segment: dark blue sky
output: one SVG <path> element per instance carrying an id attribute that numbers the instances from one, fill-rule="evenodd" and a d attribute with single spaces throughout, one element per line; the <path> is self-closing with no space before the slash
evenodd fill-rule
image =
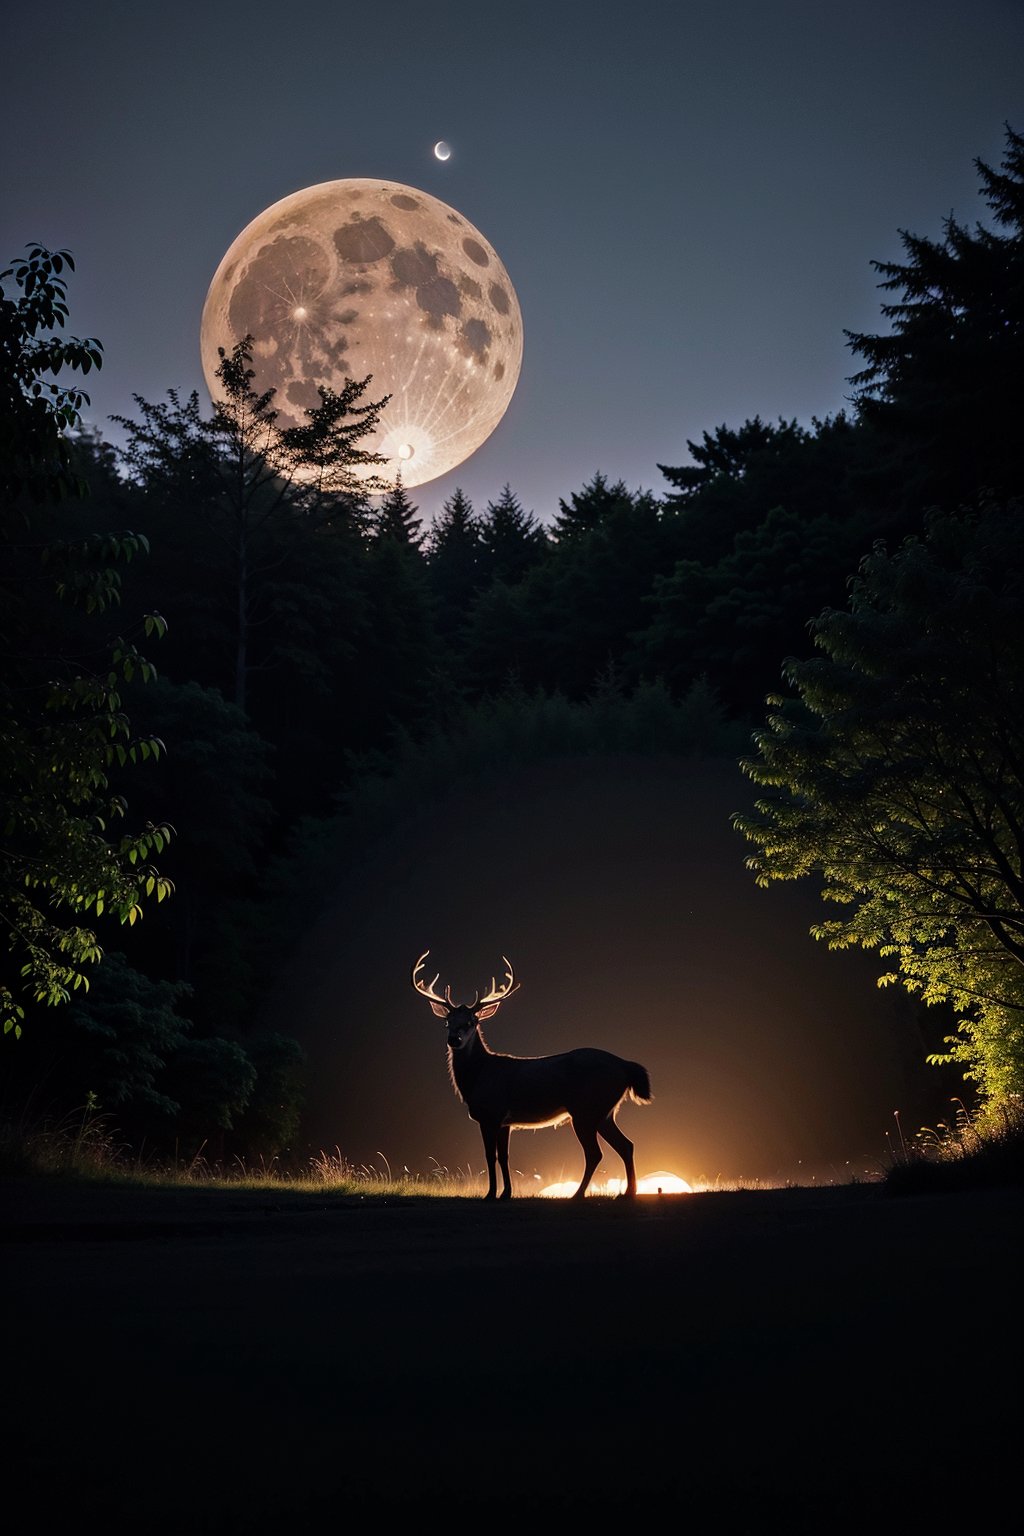
<path id="1" fill-rule="evenodd" d="M 107 0 L 96 7 L 58 1 L 9 9 L 4 33 L 10 63 L 1 103 L 0 258 L 15 257 L 30 240 L 73 249 L 72 330 L 102 339 L 107 363 L 93 385 L 90 418 L 111 435 L 110 413 L 132 414 L 132 393 L 159 400 L 169 387 L 206 394 L 197 345 L 202 307 L 212 275 L 233 237 L 265 207 L 303 186 L 346 177 L 382 177 L 425 189 L 458 209 L 490 239 L 507 267 L 522 305 L 526 345 L 520 383 L 503 423 L 470 461 L 413 494 L 428 517 L 459 484 L 480 509 L 507 482 L 542 520 L 597 471 L 658 493 L 668 488 L 657 466 L 687 462 L 686 439 L 754 415 L 809 420 L 842 409 L 855 364 L 842 330 L 882 328 L 873 260 L 900 256 L 899 228 L 936 236 L 949 212 L 969 222 L 983 215 L 973 157 L 1000 162 L 1006 122 L 1024 127 L 1024 7 L 1016 0 L 867 0 L 850 7 L 815 0 L 603 3 L 412 4 L 391 0 L 356 8 L 315 0 L 291 7 L 229 0 L 161 7 Z M 430 151 L 442 136 L 454 150 L 444 165 Z"/>

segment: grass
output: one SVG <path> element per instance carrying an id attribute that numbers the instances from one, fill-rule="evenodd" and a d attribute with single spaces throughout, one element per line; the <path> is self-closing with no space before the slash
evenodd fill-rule
<path id="1" fill-rule="evenodd" d="M 479 1197 L 486 1188 L 486 1174 L 472 1167 L 450 1169 L 433 1159 L 429 1173 L 394 1172 L 383 1152 L 374 1164 L 354 1164 L 338 1149 L 320 1152 L 301 1170 L 284 1169 L 275 1158 L 248 1164 L 239 1159 L 226 1166 L 208 1161 L 202 1150 L 186 1157 L 142 1158 L 123 1142 L 112 1119 L 98 1111 L 93 1100 L 62 1121 L 27 1127 L 0 1123 L 0 1175 L 38 1176 L 139 1187 L 201 1187 L 231 1189 L 273 1189 L 307 1193 L 392 1197 Z M 889 1159 L 877 1181 L 893 1194 L 994 1187 L 1020 1187 L 1024 1170 L 1024 1104 L 1016 1102 L 988 1114 L 971 1113 L 960 1099 L 952 1101 L 956 1109 L 949 1120 L 905 1138 L 896 1112 L 896 1132 L 888 1135 Z M 724 1181 L 718 1177 L 690 1182 L 695 1193 L 775 1187 L 760 1180 Z"/>
<path id="2" fill-rule="evenodd" d="M 32 1127 L 0 1125 L 0 1174 L 74 1179 L 78 1181 L 146 1187 L 219 1187 L 237 1189 L 278 1188 L 304 1192 L 330 1191 L 337 1194 L 420 1195 L 477 1195 L 480 1177 L 472 1168 L 451 1170 L 437 1163 L 429 1176 L 403 1174 L 396 1176 L 382 1153 L 380 1165 L 354 1164 L 336 1148 L 332 1154 L 322 1151 L 300 1172 L 282 1170 L 276 1157 L 248 1164 L 237 1158 L 226 1167 L 210 1161 L 202 1148 L 189 1156 L 141 1158 L 120 1138 L 113 1120 L 88 1103 L 65 1119 Z"/>
<path id="3" fill-rule="evenodd" d="M 351 1162 L 337 1146 L 332 1152 L 321 1151 L 301 1169 L 285 1168 L 274 1158 L 247 1163 L 238 1158 L 225 1166 L 209 1161 L 202 1148 L 193 1155 L 142 1159 L 120 1138 L 113 1121 L 90 1102 L 63 1120 L 29 1128 L 0 1124 L 0 1175 L 36 1176 L 102 1184 L 157 1188 L 271 1189 L 301 1193 L 392 1197 L 481 1197 L 486 1188 L 486 1171 L 471 1166 L 450 1168 L 432 1158 L 428 1173 L 414 1173 L 405 1167 L 396 1172 L 382 1151 L 373 1164 Z M 760 1180 L 725 1180 L 720 1177 L 691 1181 L 694 1193 L 774 1187 Z M 517 1198 L 532 1198 L 523 1192 L 529 1181 L 519 1170 L 513 1170 L 518 1179 Z M 606 1193 L 603 1184 L 596 1180 L 591 1195 Z"/>
<path id="4" fill-rule="evenodd" d="M 897 1117 L 897 1138 L 889 1138 L 892 1161 L 885 1178 L 886 1187 L 891 1193 L 904 1194 L 967 1189 L 1018 1187 L 1024 1182 L 1024 1101 L 1010 1101 L 995 1111 L 971 1113 L 961 1099 L 953 1099 L 954 1111 L 949 1120 L 919 1130 L 908 1142 L 902 1135 Z"/>

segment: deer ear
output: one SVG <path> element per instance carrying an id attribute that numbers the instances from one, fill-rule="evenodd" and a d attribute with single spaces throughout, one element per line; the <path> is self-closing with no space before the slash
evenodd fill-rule
<path id="1" fill-rule="evenodd" d="M 445 1004 L 431 1000 L 430 1005 L 435 1016 L 446 1019 L 448 1016 L 449 1010 Z"/>
<path id="2" fill-rule="evenodd" d="M 496 1013 L 501 1003 L 496 1002 L 482 1007 L 475 1011 L 478 1021 L 486 1020 Z"/>

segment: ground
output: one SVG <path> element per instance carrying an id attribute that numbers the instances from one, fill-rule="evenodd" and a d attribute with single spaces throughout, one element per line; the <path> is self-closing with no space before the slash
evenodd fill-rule
<path id="1" fill-rule="evenodd" d="M 56 1529 L 69 1520 L 132 1536 L 250 1536 L 341 1529 L 348 1521 L 470 1516 L 502 1530 L 544 1519 L 747 1532 L 766 1524 L 807 1535 L 976 1520 L 1011 1490 L 1019 1421 L 998 1406 L 1020 1374 L 1021 1191 L 892 1196 L 880 1184 L 583 1201 L 338 1197 L 267 1191 L 148 1191 L 0 1181 L 3 1310 L 5 1507 L 32 1510 L 29 1528 Z"/>

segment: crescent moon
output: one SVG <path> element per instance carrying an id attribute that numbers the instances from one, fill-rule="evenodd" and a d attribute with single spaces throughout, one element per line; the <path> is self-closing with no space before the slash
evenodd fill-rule
<path id="1" fill-rule="evenodd" d="M 447 142 L 442 140 L 435 143 L 433 152 L 436 158 L 440 161 L 447 161 L 451 155 L 451 149 Z"/>

